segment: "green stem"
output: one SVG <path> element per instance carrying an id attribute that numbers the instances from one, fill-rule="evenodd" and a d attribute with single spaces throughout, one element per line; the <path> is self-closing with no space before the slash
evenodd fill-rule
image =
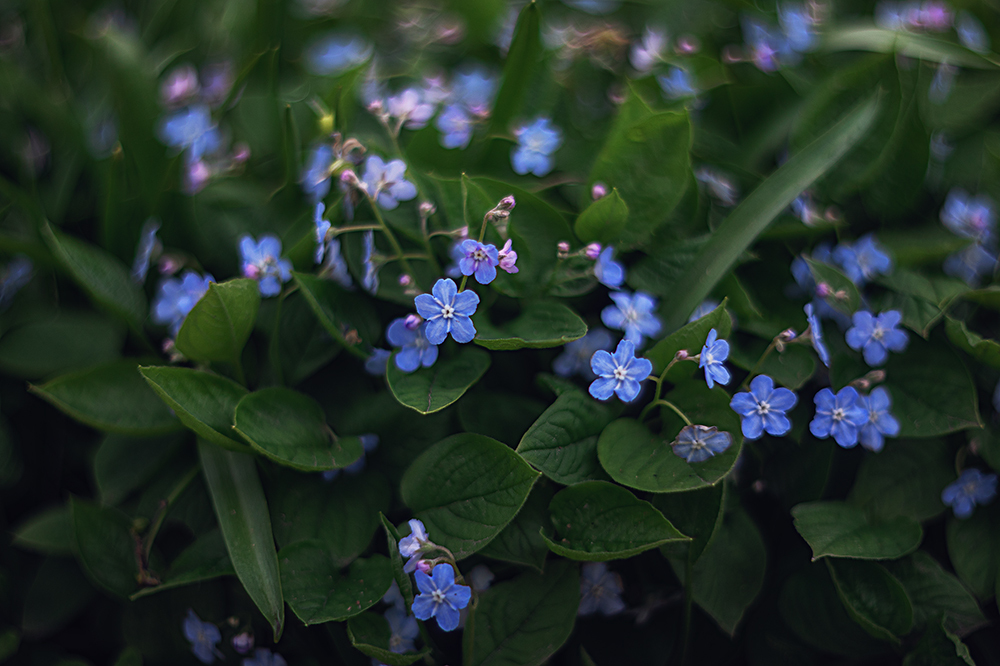
<path id="1" fill-rule="evenodd" d="M 642 422 L 648 413 L 650 411 L 657 406 L 665 406 L 669 408 L 673 411 L 684 421 L 686 425 L 691 426 L 692 422 L 688 418 L 678 407 L 669 401 L 657 398 L 646 406 L 640 414 L 639 421 Z"/>
<path id="2" fill-rule="evenodd" d="M 464 290 L 469 276 L 463 276 L 458 289 L 458 293 Z"/>
<path id="3" fill-rule="evenodd" d="M 400 262 L 405 272 L 415 279 L 417 279 L 408 260 L 404 257 L 404 253 L 396 237 L 384 220 L 378 208 L 374 195 L 366 195 L 370 205 L 383 233 L 386 236 L 396 255 L 400 256 Z"/>
<path id="4" fill-rule="evenodd" d="M 335 236 L 345 233 L 359 231 L 380 230 L 382 227 L 376 224 L 361 224 L 359 225 L 354 225 L 336 228 L 331 228 L 330 232 Z"/>
<path id="5" fill-rule="evenodd" d="M 200 466 L 193 466 L 178 482 L 167 497 L 161 501 L 160 506 L 154 518 L 153 524 L 144 539 L 144 562 L 148 563 L 153 543 L 161 527 L 170 508 L 181 494 L 198 474 L 200 470 Z"/>

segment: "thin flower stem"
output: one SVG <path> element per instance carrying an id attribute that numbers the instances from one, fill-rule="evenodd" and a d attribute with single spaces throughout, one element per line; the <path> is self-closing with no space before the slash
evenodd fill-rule
<path id="1" fill-rule="evenodd" d="M 669 408 L 673 411 L 684 421 L 686 425 L 690 426 L 693 424 L 686 415 L 675 405 L 669 401 L 657 398 L 646 406 L 640 414 L 639 421 L 642 422 L 650 411 L 657 406 L 665 406 Z"/>
<path id="2" fill-rule="evenodd" d="M 354 225 L 336 228 L 331 228 L 330 232 L 335 236 L 345 233 L 359 231 L 380 230 L 382 227 L 376 224 L 361 224 L 359 225 Z"/>
<path id="3" fill-rule="evenodd" d="M 458 290 L 460 292 L 464 290 L 469 276 L 463 276 L 463 277 L 460 283 Z"/>
<path id="4" fill-rule="evenodd" d="M 741 389 L 747 389 L 751 380 L 760 369 L 763 363 L 769 355 L 777 346 L 779 335 L 774 338 L 753 367 L 744 380 L 741 385 Z"/>
<path id="5" fill-rule="evenodd" d="M 394 251 L 400 258 L 400 262 L 405 272 L 416 279 L 416 277 L 408 260 L 404 257 L 404 253 L 396 237 L 384 220 L 379 209 L 374 196 L 370 195 L 366 192 L 368 200 L 382 231 L 389 241 Z"/>

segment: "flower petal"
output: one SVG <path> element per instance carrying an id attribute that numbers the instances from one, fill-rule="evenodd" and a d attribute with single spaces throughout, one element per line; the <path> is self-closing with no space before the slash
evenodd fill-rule
<path id="1" fill-rule="evenodd" d="M 474 339 L 476 334 L 476 329 L 470 318 L 466 316 L 457 316 L 452 319 L 451 334 L 455 341 L 461 343 L 467 343 Z"/>
<path id="2" fill-rule="evenodd" d="M 615 388 L 618 382 L 613 378 L 599 378 L 590 384 L 589 393 L 595 398 L 602 400 L 609 399 L 614 393 Z"/>

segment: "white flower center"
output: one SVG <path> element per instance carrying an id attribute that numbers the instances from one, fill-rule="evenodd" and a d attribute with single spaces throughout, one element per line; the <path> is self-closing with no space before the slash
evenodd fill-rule
<path id="1" fill-rule="evenodd" d="M 767 401 L 759 401 L 757 406 L 757 410 L 756 410 L 759 415 L 764 416 L 768 414 L 771 409 Z"/>
<path id="2" fill-rule="evenodd" d="M 832 412 L 831 417 L 833 421 L 842 421 L 845 417 L 845 413 L 844 409 L 840 408 L 835 408 Z"/>
<path id="3" fill-rule="evenodd" d="M 435 604 L 440 604 L 445 602 L 445 595 L 443 591 L 437 589 L 432 592 L 432 598 Z"/>
<path id="4" fill-rule="evenodd" d="M 704 359 L 706 366 L 710 365 L 714 363 L 714 359 L 711 353 L 706 350 L 702 355 Z"/>
<path id="5" fill-rule="evenodd" d="M 881 340 L 886 330 L 879 326 L 876 326 L 873 331 L 871 335 L 871 339 L 877 341 Z"/>
<path id="6" fill-rule="evenodd" d="M 450 319 L 454 317 L 455 310 L 453 306 L 448 304 L 444 304 L 441 309 L 441 316 L 446 319 Z"/>
<path id="7" fill-rule="evenodd" d="M 398 635 L 395 634 L 391 635 L 389 644 L 390 646 L 390 651 L 397 652 L 397 649 L 402 647 L 403 641 L 404 639 Z"/>
<path id="8" fill-rule="evenodd" d="M 635 308 L 631 306 L 627 306 L 621 310 L 627 324 L 633 324 L 637 322 L 640 316 L 638 312 Z"/>
<path id="9" fill-rule="evenodd" d="M 472 259 L 478 263 L 486 261 L 487 257 L 485 251 L 481 248 L 477 248 L 472 254 Z"/>
<path id="10" fill-rule="evenodd" d="M 617 366 L 614 371 L 614 376 L 617 381 L 621 382 L 627 379 L 628 375 L 626 367 L 622 366 Z"/>

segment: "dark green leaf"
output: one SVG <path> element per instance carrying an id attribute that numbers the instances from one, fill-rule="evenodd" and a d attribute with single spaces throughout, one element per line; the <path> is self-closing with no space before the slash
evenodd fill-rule
<path id="1" fill-rule="evenodd" d="M 12 543 L 18 547 L 50 555 L 71 555 L 74 550 L 72 517 L 68 506 L 58 506 L 43 511 L 31 517 L 14 530 Z"/>
<path id="2" fill-rule="evenodd" d="M 958 347 L 969 354 L 978 362 L 996 368 L 1000 368 L 1000 343 L 993 339 L 985 339 L 980 335 L 968 330 L 964 322 L 948 317 L 945 324 L 945 328 L 948 338 Z"/>
<path id="3" fill-rule="evenodd" d="M 97 450 L 94 460 L 94 477 L 100 498 L 100 503 L 104 506 L 116 506 L 134 491 L 145 486 L 157 470 L 178 451 L 184 440 L 182 435 L 177 434 L 156 438 L 131 438 L 120 435 L 111 434 L 105 437 Z"/>
<path id="4" fill-rule="evenodd" d="M 126 597 L 136 588 L 138 571 L 136 556 L 136 543 L 132 530 L 132 521 L 123 513 L 113 508 L 103 508 L 71 496 L 70 507 L 73 524 L 73 535 L 76 552 L 85 571 L 96 584 L 118 596 Z"/>
<path id="5" fill-rule="evenodd" d="M 412 606 L 414 595 L 410 575 L 403 570 L 404 566 L 398 547 L 400 535 L 394 526 L 385 518 L 384 514 L 380 513 L 379 518 L 386 534 L 388 548 L 390 555 L 390 562 L 393 576 L 402 594 L 406 607 Z"/>
<path id="6" fill-rule="evenodd" d="M 869 520 L 862 509 L 845 503 L 832 501 L 803 503 L 792 508 L 795 527 L 812 548 L 814 560 L 827 556 L 841 558 L 872 559 L 894 559 L 907 555 L 919 546 L 923 533 L 919 523 L 902 516 L 887 521 L 877 522 Z"/>
<path id="7" fill-rule="evenodd" d="M 968 519 L 959 519 L 952 516 L 948 517 L 946 536 L 948 553 L 951 563 L 962 582 L 980 599 L 987 599 L 993 595 L 1000 556 L 1000 520 L 994 513 L 979 508 Z"/>
<path id="8" fill-rule="evenodd" d="M 700 353 L 711 329 L 715 329 L 719 339 L 727 339 L 731 332 L 732 321 L 726 309 L 727 301 L 724 300 L 716 309 L 693 322 L 688 323 L 642 354 L 654 364 L 654 374 L 659 374 L 674 358 L 678 351 L 686 350 L 690 357 Z M 683 362 L 677 364 L 671 372 L 680 375 L 681 371 L 689 376 L 697 365 Z"/>
<path id="9" fill-rule="evenodd" d="M 915 627 L 934 626 L 944 614 L 946 626 L 963 635 L 987 621 L 974 598 L 955 576 L 947 572 L 929 555 L 921 550 L 908 557 L 884 565 L 903 586 L 913 606 Z"/>
<path id="10" fill-rule="evenodd" d="M 474 320 L 477 332 L 474 342 L 483 347 L 493 350 L 512 350 L 524 348 L 546 348 L 559 346 L 582 337 L 587 333 L 587 325 L 572 309 L 558 302 L 532 302 L 527 305 L 518 317 L 497 327 L 488 321 L 484 308 Z"/>
<path id="11" fill-rule="evenodd" d="M 944 619 L 929 626 L 912 652 L 906 655 L 903 661 L 903 666 L 977 666 L 967 647 L 958 636 L 950 632 L 944 625 L 948 620 Z"/>
<path id="12" fill-rule="evenodd" d="M 381 333 L 381 326 L 369 301 L 354 293 L 345 290 L 331 280 L 327 280 L 308 274 L 294 272 L 293 277 L 323 328 L 345 349 L 359 358 L 367 358 L 368 354 L 363 350 L 368 346 L 373 346 Z M 352 337 L 350 343 L 345 335 L 351 330 L 357 331 L 358 337 L 357 341 Z"/>
<path id="13" fill-rule="evenodd" d="M 13 376 L 29 379 L 45 378 L 98 363 L 114 360 L 119 357 L 125 330 L 106 318 L 86 313 L 62 312 L 50 319 L 33 321 L 4 332 L 0 338 L 0 369 Z"/>
<path id="14" fill-rule="evenodd" d="M 993 285 L 968 292 L 962 295 L 964 299 L 973 301 L 995 310 L 1000 310 L 1000 286 Z"/>
<path id="15" fill-rule="evenodd" d="M 533 72 L 543 55 L 540 24 L 541 20 L 540 12 L 536 3 L 530 1 L 520 11 L 505 62 L 501 83 L 492 112 L 490 130 L 493 134 L 506 132 L 510 123 L 518 113 L 528 91 L 528 84 Z"/>
<path id="16" fill-rule="evenodd" d="M 722 523 L 726 484 L 717 484 L 703 489 L 679 493 L 658 494 L 653 496 L 650 501 L 677 529 L 690 537 L 690 541 L 666 544 L 661 550 L 667 555 L 685 560 L 689 557 L 693 563 L 698 560 Z"/>
<path id="17" fill-rule="evenodd" d="M 490 355 L 482 350 L 464 345 L 453 358 L 437 361 L 431 368 L 421 368 L 411 373 L 404 373 L 396 367 L 394 358 L 389 361 L 387 373 L 388 384 L 393 394 L 400 403 L 422 414 L 437 412 L 458 400 L 470 387 L 478 381 L 490 366 Z"/>
<path id="18" fill-rule="evenodd" d="M 613 188 L 611 192 L 590 204 L 579 216 L 574 225 L 574 230 L 578 238 L 585 243 L 596 242 L 607 244 L 615 242 L 627 223 L 629 212 L 628 206 L 619 194 L 617 188 Z"/>
<path id="19" fill-rule="evenodd" d="M 817 261 L 807 257 L 806 260 L 813 277 L 817 284 L 825 283 L 832 289 L 834 294 L 842 293 L 844 297 L 831 296 L 826 299 L 831 306 L 847 314 L 853 314 L 860 306 L 860 294 L 853 282 L 839 270 L 825 263 Z"/>
<path id="20" fill-rule="evenodd" d="M 233 434 L 234 412 L 238 403 L 247 393 L 246 389 L 233 381 L 208 372 L 188 368 L 147 366 L 140 367 L 139 371 L 159 397 L 170 407 L 184 425 L 201 437 L 217 445 L 235 450 L 246 451 L 247 446 Z"/>
<path id="21" fill-rule="evenodd" d="M 366 612 L 350 617 L 347 622 L 348 637 L 354 647 L 374 660 L 390 666 L 408 666 L 425 656 L 429 653 L 429 647 L 419 652 L 397 653 L 390 650 L 390 642 L 391 634 L 389 625 L 385 618 L 375 613 Z"/>
<path id="22" fill-rule="evenodd" d="M 459 420 L 462 430 L 491 437 L 514 448 L 535 420 L 546 410 L 547 403 L 524 393 L 520 387 L 516 392 L 510 391 L 475 390 L 468 393 L 457 405 Z"/>
<path id="23" fill-rule="evenodd" d="M 217 284 L 210 284 L 208 291 L 198 302 L 186 317 L 176 339 L 177 349 L 190 359 L 202 362 L 223 361 L 238 365 L 243 348 L 253 328 L 260 302 L 259 286 L 255 280 L 240 278 Z"/>
<path id="24" fill-rule="evenodd" d="M 900 637 L 909 632 L 913 624 L 913 610 L 905 589 L 885 568 L 875 562 L 834 559 L 828 559 L 827 564 L 841 600 L 854 620 L 873 637 L 899 644 Z"/>
<path id="25" fill-rule="evenodd" d="M 35 638 L 46 636 L 60 629 L 81 612 L 92 600 L 97 592 L 84 575 L 76 561 L 64 558 L 46 558 L 42 563 L 34 579 L 25 594 L 21 628 L 26 635 Z M 71 527 L 67 533 L 72 536 Z"/>
<path id="26" fill-rule="evenodd" d="M 541 573 L 549 550 L 541 534 L 541 529 L 549 524 L 548 507 L 556 489 L 542 478 L 532 489 L 527 499 L 515 518 L 488 544 L 478 553 L 484 556 L 503 561 L 532 567 Z"/>
<path id="27" fill-rule="evenodd" d="M 756 368 L 756 373 L 770 376 L 776 384 L 797 391 L 815 374 L 817 356 L 808 344 L 790 344 L 781 352 L 771 351 L 758 368 L 756 367 L 761 355 L 769 343 L 757 340 L 758 344 L 751 343 L 745 347 L 730 346 L 729 362 L 748 371 Z"/>
<path id="28" fill-rule="evenodd" d="M 162 578 L 162 582 L 158 586 L 144 588 L 130 597 L 134 600 L 158 592 L 213 579 L 224 576 L 236 575 L 221 532 L 216 528 L 202 535 L 176 557 Z"/>
<path id="29" fill-rule="evenodd" d="M 941 492 L 954 478 L 953 459 L 949 447 L 939 441 L 889 441 L 883 451 L 876 455 L 866 457 L 859 470 L 848 501 L 860 507 L 874 520 L 888 520 L 901 515 L 921 522 L 937 515 L 946 509 L 940 500 Z"/>

